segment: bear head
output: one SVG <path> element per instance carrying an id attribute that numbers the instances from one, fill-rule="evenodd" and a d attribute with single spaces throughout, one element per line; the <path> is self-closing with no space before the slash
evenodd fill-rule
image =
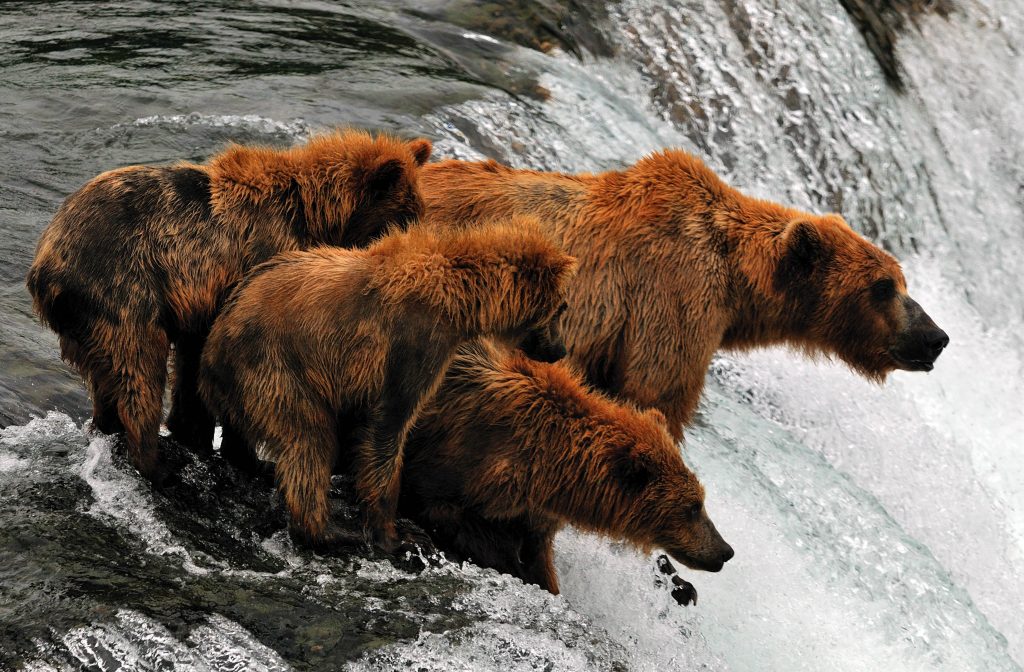
<path id="1" fill-rule="evenodd" d="M 561 325 L 561 319 L 568 306 L 567 302 L 563 302 L 550 316 L 545 318 L 531 328 L 526 330 L 525 335 L 520 335 L 518 346 L 528 358 L 547 363 L 554 363 L 565 357 L 567 352 Z"/>
<path id="2" fill-rule="evenodd" d="M 304 230 L 313 242 L 344 247 L 362 247 L 392 228 L 403 230 L 423 215 L 424 205 L 418 182 L 419 170 L 428 160 L 433 146 L 426 138 L 406 141 L 384 134 L 373 135 L 360 131 L 349 130 L 315 137 L 292 153 L 293 183 L 290 192 L 294 228 Z"/>
<path id="3" fill-rule="evenodd" d="M 556 362 L 568 354 L 562 331 L 562 320 L 567 307 L 566 298 L 570 283 L 575 276 L 579 264 L 545 233 L 535 217 L 518 216 L 506 221 L 491 222 L 480 226 L 464 236 L 481 249 L 479 258 L 501 269 L 496 278 L 504 298 L 502 319 L 497 319 L 497 303 L 488 323 L 504 322 L 504 328 L 494 335 L 506 345 L 520 349 L 530 359 L 547 363 Z"/>
<path id="4" fill-rule="evenodd" d="M 625 536 L 642 548 L 659 547 L 679 562 L 693 569 L 716 572 L 734 555 L 733 549 L 720 535 L 704 507 L 704 488 L 684 462 L 678 448 L 669 435 L 665 416 L 659 411 L 651 409 L 638 414 L 638 420 L 624 424 L 629 430 L 609 446 L 611 461 L 611 478 L 626 505 Z"/>
<path id="5" fill-rule="evenodd" d="M 896 259 L 858 234 L 838 215 L 808 216 L 789 222 L 777 237 L 780 250 L 773 278 L 774 289 L 782 296 L 782 318 L 797 337 L 798 342 L 810 351 L 834 354 L 859 373 L 875 380 L 883 380 L 892 370 L 931 371 L 936 359 L 948 343 L 948 337 L 907 292 L 906 280 Z"/>

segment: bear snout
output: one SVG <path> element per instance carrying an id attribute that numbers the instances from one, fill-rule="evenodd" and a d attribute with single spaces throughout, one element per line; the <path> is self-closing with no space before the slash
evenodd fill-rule
<path id="1" fill-rule="evenodd" d="M 949 343 L 949 337 L 914 300 L 907 296 L 904 300 L 908 324 L 897 345 L 889 352 L 903 369 L 913 371 L 931 371 L 934 367 L 934 363 Z"/>
<path id="2" fill-rule="evenodd" d="M 731 545 L 719 538 L 719 542 L 711 551 L 694 554 L 677 547 L 665 549 L 672 558 L 691 569 L 715 573 L 721 571 L 725 563 L 732 559 L 735 553 Z"/>

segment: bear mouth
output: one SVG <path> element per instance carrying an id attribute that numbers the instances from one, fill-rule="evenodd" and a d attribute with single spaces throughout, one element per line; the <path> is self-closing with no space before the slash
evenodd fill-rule
<path id="1" fill-rule="evenodd" d="M 927 372 L 933 370 L 935 359 L 919 359 L 899 356 L 896 352 L 889 351 L 889 355 L 896 363 L 900 369 L 910 371 L 922 371 Z"/>
<path id="2" fill-rule="evenodd" d="M 670 556 L 690 569 L 710 572 L 715 573 L 721 571 L 724 565 L 724 561 L 718 560 L 709 561 L 697 558 L 679 549 L 666 549 Z"/>

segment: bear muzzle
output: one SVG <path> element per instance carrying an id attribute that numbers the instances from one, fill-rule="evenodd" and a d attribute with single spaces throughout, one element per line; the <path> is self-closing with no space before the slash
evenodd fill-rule
<path id="1" fill-rule="evenodd" d="M 734 557 L 734 551 L 728 543 L 722 541 L 721 545 L 712 553 L 706 556 L 698 557 L 680 549 L 665 549 L 672 558 L 691 569 L 715 573 L 721 571 L 725 563 Z"/>
<path id="2" fill-rule="evenodd" d="M 889 354 L 895 361 L 900 369 L 911 371 L 931 371 L 937 358 L 949 343 L 949 337 L 911 297 L 905 295 L 903 302 L 907 318 L 907 328 L 901 333 L 895 346 L 889 350 Z"/>

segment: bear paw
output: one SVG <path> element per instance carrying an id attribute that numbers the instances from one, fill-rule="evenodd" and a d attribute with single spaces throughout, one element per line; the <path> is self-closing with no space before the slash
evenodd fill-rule
<path id="1" fill-rule="evenodd" d="M 680 606 L 697 605 L 698 595 L 696 590 L 693 585 L 677 576 L 672 577 L 673 588 L 671 592 L 672 597 Z"/>

